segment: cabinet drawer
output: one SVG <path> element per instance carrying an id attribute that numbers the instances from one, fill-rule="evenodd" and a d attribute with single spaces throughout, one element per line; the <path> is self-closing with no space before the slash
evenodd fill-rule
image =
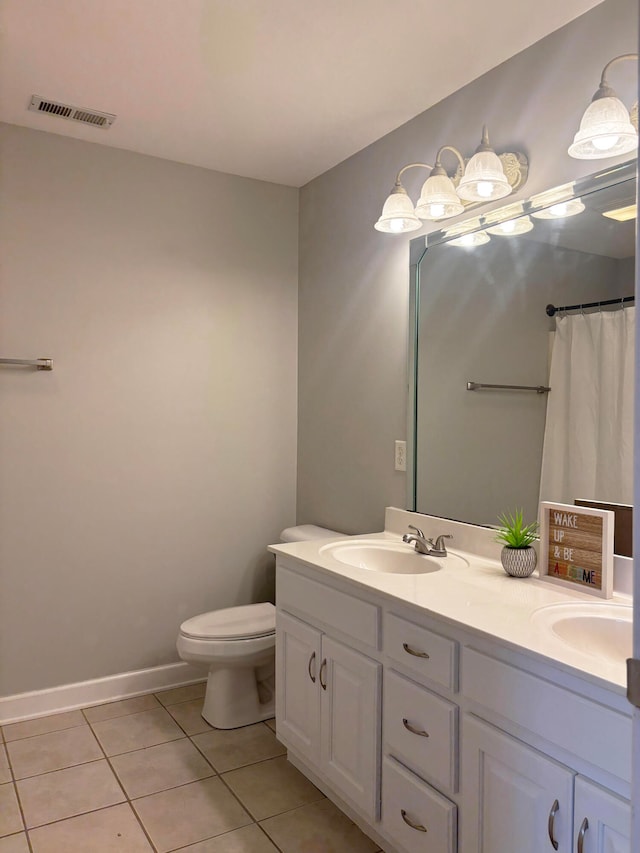
<path id="1" fill-rule="evenodd" d="M 305 615 L 313 622 L 325 626 L 335 628 L 343 634 L 375 648 L 379 648 L 379 608 L 374 605 L 307 578 L 282 566 L 279 561 L 277 569 L 276 588 L 276 602 L 278 607 Z"/>
<path id="2" fill-rule="evenodd" d="M 386 749 L 396 757 L 440 788 L 453 793 L 457 788 L 457 707 L 402 676 L 391 671 L 385 674 L 384 697 L 384 736 Z"/>
<path id="3" fill-rule="evenodd" d="M 467 697 L 503 718 L 516 721 L 518 725 L 626 782 L 630 782 L 631 768 L 631 717 L 586 698 L 465 646 L 462 658 L 462 690 Z"/>
<path id="4" fill-rule="evenodd" d="M 453 691 L 457 691 L 457 643 L 428 629 L 391 614 L 385 614 L 384 633 L 384 650 L 387 655 L 399 664 L 417 675 L 422 679 L 428 679 Z"/>
<path id="5" fill-rule="evenodd" d="M 455 853 L 457 838 L 457 809 L 455 805 L 419 779 L 406 769 L 391 759 L 385 757 L 383 764 L 382 820 L 385 833 L 406 853 L 423 853 L 427 850 L 431 853 Z"/>

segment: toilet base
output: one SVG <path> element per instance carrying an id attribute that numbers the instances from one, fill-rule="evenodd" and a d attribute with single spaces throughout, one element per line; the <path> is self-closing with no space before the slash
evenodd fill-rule
<path id="1" fill-rule="evenodd" d="M 202 716 L 211 726 L 221 729 L 235 729 L 271 718 L 275 715 L 274 663 L 271 661 L 265 665 L 256 667 L 229 667 L 213 665 L 209 672 Z"/>

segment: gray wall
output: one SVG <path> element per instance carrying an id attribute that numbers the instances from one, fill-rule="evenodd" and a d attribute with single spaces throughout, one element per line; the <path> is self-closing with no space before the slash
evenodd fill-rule
<path id="1" fill-rule="evenodd" d="M 406 371 L 409 241 L 414 235 L 390 236 L 372 229 L 400 166 L 413 161 L 432 162 L 439 145 L 450 142 L 470 156 L 478 143 L 483 122 L 487 123 L 497 151 L 521 149 L 530 157 L 530 177 L 519 198 L 598 170 L 598 163 L 573 160 L 565 153 L 607 61 L 618 54 L 637 50 L 637 0 L 609 0 L 493 70 L 301 189 L 300 203 L 298 518 L 353 532 L 382 529 L 385 505 L 406 505 L 405 475 L 394 471 L 393 441 L 406 437 L 407 376 Z M 635 98 L 635 63 L 623 63 L 616 71 L 615 85 L 628 106 Z M 425 175 L 415 169 L 405 184 L 415 201 Z"/>
<path id="2" fill-rule="evenodd" d="M 259 600 L 273 592 L 272 559 L 264 550 L 295 517 L 297 290 L 297 190 L 231 176 L 7 125 L 1 127 L 0 255 L 2 259 L 1 334 L 3 357 L 54 357 L 52 374 L 2 368 L 0 385 L 0 696 L 176 661 L 175 634 L 184 618 L 208 609 Z"/>

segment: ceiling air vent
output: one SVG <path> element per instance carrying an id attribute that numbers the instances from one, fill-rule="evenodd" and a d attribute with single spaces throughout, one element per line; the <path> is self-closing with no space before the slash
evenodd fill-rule
<path id="1" fill-rule="evenodd" d="M 90 109 L 77 107 L 46 99 L 39 96 L 32 95 L 28 110 L 48 114 L 94 126 L 107 128 L 111 126 L 116 119 L 116 115 Z"/>

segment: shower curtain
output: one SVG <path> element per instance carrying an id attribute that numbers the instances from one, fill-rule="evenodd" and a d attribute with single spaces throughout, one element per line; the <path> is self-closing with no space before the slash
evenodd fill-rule
<path id="1" fill-rule="evenodd" d="M 552 355 L 541 476 L 540 499 L 571 503 L 577 498 L 627 504 L 633 504 L 633 435 L 635 306 L 613 311 L 571 315 L 558 318 Z"/>

